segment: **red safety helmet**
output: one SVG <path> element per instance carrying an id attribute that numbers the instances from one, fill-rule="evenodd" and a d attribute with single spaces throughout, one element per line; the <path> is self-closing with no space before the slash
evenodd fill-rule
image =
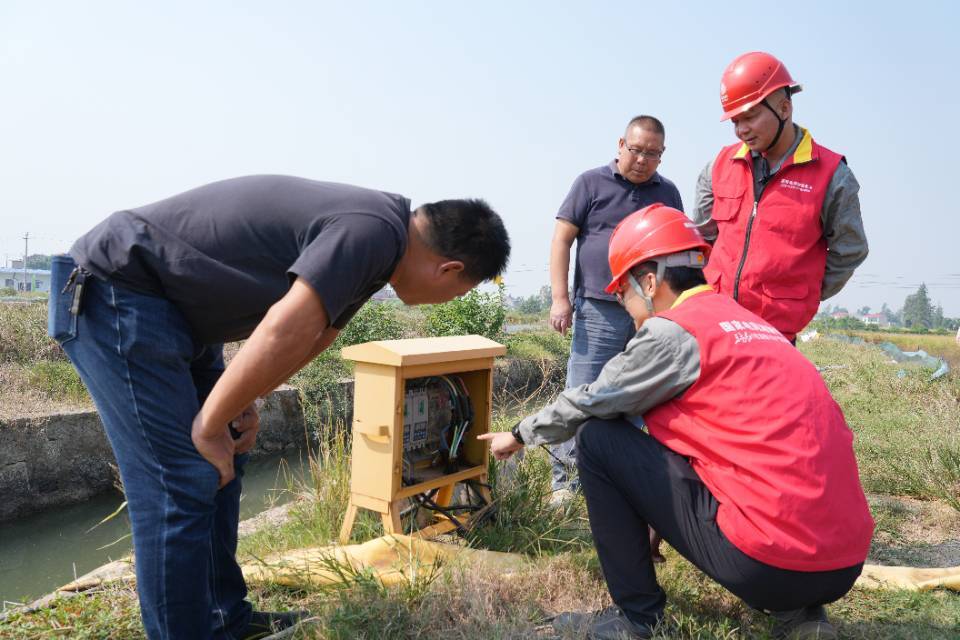
<path id="1" fill-rule="evenodd" d="M 644 262 L 683 252 L 691 252 L 690 259 L 677 264 L 666 264 L 666 266 L 687 266 L 702 267 L 705 263 L 711 248 L 694 224 L 681 211 L 657 202 L 631 214 L 619 223 L 611 235 L 608 252 L 609 265 L 613 278 L 605 291 L 611 294 L 617 291 L 620 281 L 631 268 Z"/>
<path id="2" fill-rule="evenodd" d="M 722 75 L 720 90 L 721 105 L 723 109 L 722 121 L 742 113 L 757 105 L 773 92 L 781 88 L 787 87 L 791 95 L 802 91 L 802 86 L 794 81 L 783 63 L 770 54 L 762 52 L 750 52 L 739 56 L 731 62 Z"/>

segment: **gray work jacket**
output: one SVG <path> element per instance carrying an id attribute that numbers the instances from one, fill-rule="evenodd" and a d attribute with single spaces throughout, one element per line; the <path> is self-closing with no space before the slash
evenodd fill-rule
<path id="1" fill-rule="evenodd" d="M 654 317 L 647 320 L 627 345 L 625 350 L 607 362 L 596 381 L 563 391 L 558 398 L 535 414 L 524 419 L 518 427 L 525 445 L 549 444 L 561 442 L 573 437 L 584 422 L 594 417 L 607 419 L 642 415 L 651 409 L 680 395 L 698 379 L 700 368 L 700 351 L 696 339 L 678 324 L 665 318 Z"/>

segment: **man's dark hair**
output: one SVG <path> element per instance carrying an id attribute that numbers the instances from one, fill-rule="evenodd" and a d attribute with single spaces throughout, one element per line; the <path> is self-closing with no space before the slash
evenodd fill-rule
<path id="1" fill-rule="evenodd" d="M 638 127 L 661 135 L 665 137 L 665 129 L 662 122 L 655 117 L 648 115 L 638 115 L 630 120 L 625 130 L 625 137 L 633 127 Z"/>
<path id="2" fill-rule="evenodd" d="M 510 240 L 500 216 L 482 199 L 453 199 L 424 204 L 416 212 L 425 215 L 429 223 L 429 230 L 425 239 L 431 250 L 444 257 L 463 262 L 464 266 L 463 276 L 478 281 L 489 280 L 503 273 L 508 263 L 510 251 Z"/>
<path id="3" fill-rule="evenodd" d="M 703 273 L 703 269 L 690 267 L 667 267 L 664 272 L 664 280 L 669 286 L 673 292 L 678 294 L 688 289 L 707 283 Z M 643 275 L 648 273 L 657 274 L 657 264 L 652 261 L 648 261 L 634 267 L 630 271 L 638 279 Z"/>

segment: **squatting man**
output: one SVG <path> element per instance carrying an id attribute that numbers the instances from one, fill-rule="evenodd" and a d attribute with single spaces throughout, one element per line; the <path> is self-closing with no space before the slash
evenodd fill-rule
<path id="1" fill-rule="evenodd" d="M 524 446 L 558 443 L 577 435 L 577 465 L 598 556 L 615 607 L 597 614 L 562 614 L 553 620 L 557 630 L 580 630 L 592 639 L 649 638 L 663 617 L 665 596 L 656 579 L 646 528 L 651 525 L 675 550 L 753 608 L 770 613 L 775 619 L 774 636 L 793 640 L 837 638 L 822 606 L 846 595 L 863 568 L 874 524 L 860 483 L 849 427 L 815 367 L 772 325 L 706 285 L 702 271 L 711 247 L 680 210 L 653 204 L 625 218 L 610 237 L 609 258 L 612 280 L 606 289 L 620 300 L 639 329 L 624 351 L 606 363 L 596 381 L 563 391 L 553 403 L 523 420 L 510 432 L 483 435 L 496 459 L 504 461 Z M 650 433 L 640 430 L 625 418 L 641 415 Z"/>

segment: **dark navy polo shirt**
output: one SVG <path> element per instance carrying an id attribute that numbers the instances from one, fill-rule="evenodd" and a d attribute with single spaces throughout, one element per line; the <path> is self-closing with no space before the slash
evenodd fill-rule
<path id="1" fill-rule="evenodd" d="M 578 227 L 574 288 L 574 296 L 611 300 L 616 299 L 604 291 L 612 278 L 608 261 L 608 243 L 613 230 L 619 222 L 629 214 L 649 205 L 659 202 L 683 211 L 681 196 L 673 182 L 655 172 L 649 180 L 640 184 L 635 184 L 624 178 L 618 171 L 617 165 L 614 161 L 609 164 L 584 172 L 574 182 L 556 217 Z"/>

